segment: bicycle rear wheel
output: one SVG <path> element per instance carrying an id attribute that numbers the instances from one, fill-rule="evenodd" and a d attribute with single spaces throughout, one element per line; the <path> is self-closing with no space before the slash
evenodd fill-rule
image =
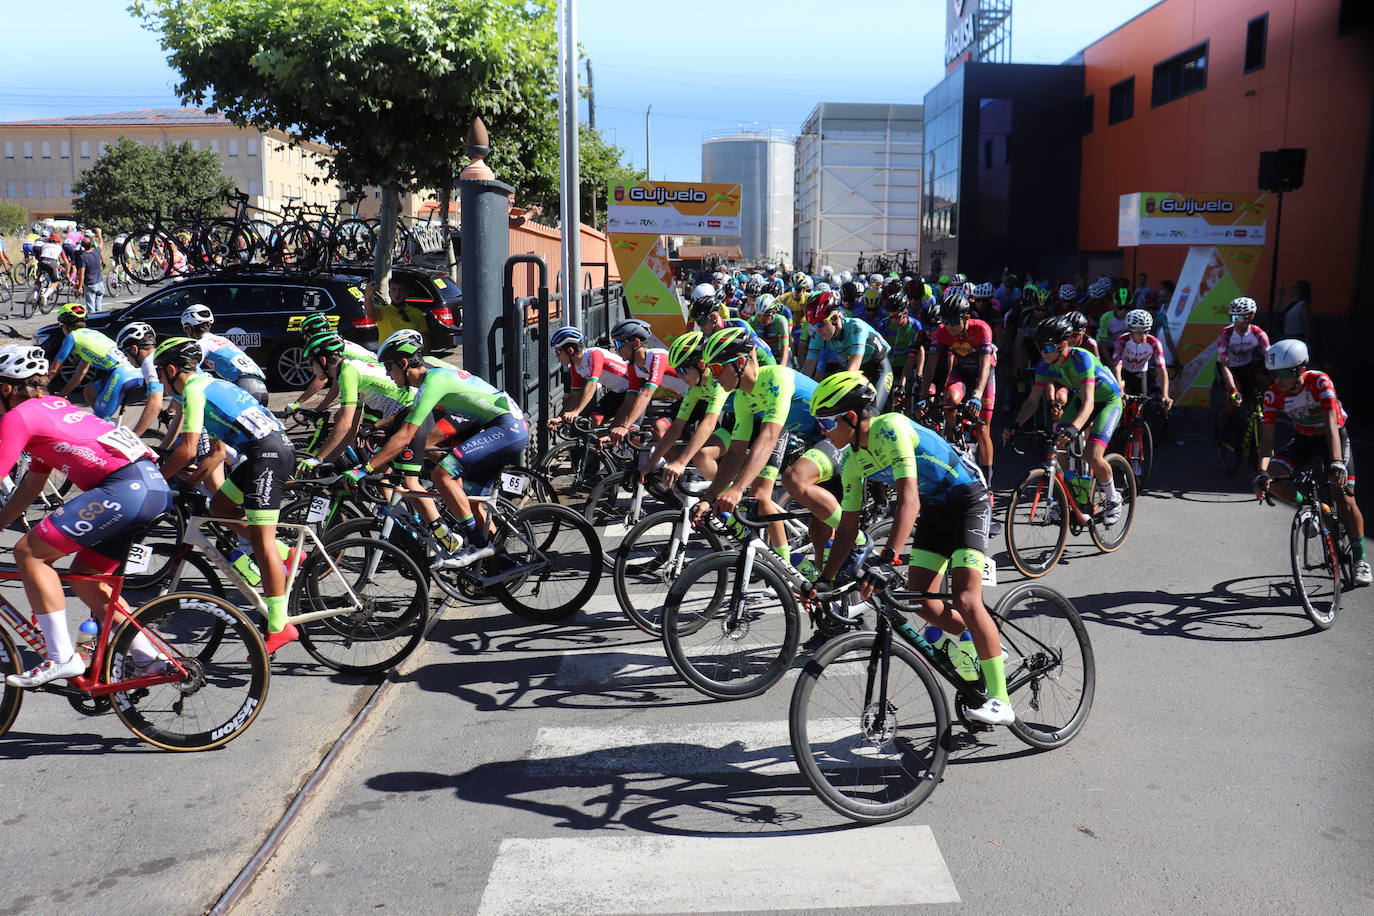
<path id="1" fill-rule="evenodd" d="M 125 620 L 110 640 L 104 679 L 110 683 L 135 678 L 135 657 L 153 658 L 170 650 L 187 672 L 186 679 L 111 695 L 116 716 L 139 738 L 163 749 L 179 751 L 206 750 L 223 745 L 244 732 L 253 723 L 267 697 L 270 679 L 268 657 L 258 630 L 242 611 L 212 595 L 176 592 L 153 600 L 134 611 L 131 618 L 156 638 L 149 641 L 133 623 Z"/>
<path id="2" fill-rule="evenodd" d="M 670 662 L 687 683 L 705 695 L 718 699 L 741 699 L 761 695 L 785 675 L 797 653 L 800 633 L 800 614 L 792 591 L 772 569 L 756 559 L 749 580 L 736 591 L 738 552 L 728 551 L 707 556 L 689 565 L 669 589 L 661 619 L 662 637 Z"/>
<path id="3" fill-rule="evenodd" d="M 1005 533 L 1008 552 L 1014 565 L 1022 574 L 1032 578 L 1043 576 L 1058 563 L 1064 552 L 1068 531 L 1068 501 L 1058 478 L 1048 475 L 1042 468 L 1031 471 L 1011 494 L 1007 510 Z"/>
<path id="4" fill-rule="evenodd" d="M 503 525 L 493 544 L 497 553 L 483 562 L 482 574 L 486 576 L 509 575 L 507 579 L 491 586 L 491 591 L 504 607 L 516 615 L 535 622 L 551 622 L 569 617 L 585 606 L 597 589 L 603 573 L 603 556 L 601 546 L 589 522 L 569 508 L 551 504 L 533 504 L 519 511 Z"/>
<path id="5" fill-rule="evenodd" d="M 1111 477 L 1122 503 L 1119 516 L 1115 522 L 1107 525 L 1101 512 L 1094 511 L 1089 531 L 1093 541 L 1103 552 L 1114 552 L 1124 544 L 1130 533 L 1136 508 L 1137 494 L 1134 475 L 1129 464 L 1124 457 L 1118 454 L 1108 454 L 1106 459 L 1111 471 Z M 1102 485 L 1094 479 L 1092 505 L 1096 507 L 1105 504 Z"/>
<path id="6" fill-rule="evenodd" d="M 404 550 L 389 543 L 365 536 L 332 539 L 324 545 L 328 558 L 318 553 L 308 557 L 291 590 L 290 614 L 294 616 L 335 610 L 335 615 L 299 624 L 301 646 L 318 662 L 340 672 L 362 674 L 388 671 L 410 654 L 420 642 L 430 611 L 426 576 Z M 338 576 L 329 568 L 331 560 L 338 571 Z M 349 587 L 358 600 L 356 605 L 349 593 Z"/>
<path id="7" fill-rule="evenodd" d="M 621 610 L 634 626 L 652 636 L 661 637 L 661 619 L 665 600 L 671 586 L 691 562 L 721 550 L 723 545 L 718 534 L 711 529 L 697 529 L 687 523 L 682 540 L 677 539 L 683 514 L 681 509 L 657 512 L 641 520 L 625 537 L 615 554 L 613 570 L 613 587 Z"/>
<path id="8" fill-rule="evenodd" d="M 1126 444 L 1126 457 L 1136 480 L 1138 491 L 1143 491 L 1147 486 L 1153 469 L 1154 451 L 1153 435 L 1149 425 L 1141 418 L 1136 424 Z"/>
<path id="9" fill-rule="evenodd" d="M 1341 576 L 1331 530 L 1322 522 L 1316 507 L 1305 503 L 1294 515 L 1290 536 L 1290 555 L 1295 587 L 1304 612 L 1317 629 L 1327 629 L 1335 622 L 1341 603 Z"/>
<path id="10" fill-rule="evenodd" d="M 566 495 L 579 491 L 589 491 L 599 481 L 616 472 L 616 468 L 591 444 L 575 441 L 560 444 L 547 451 L 537 459 L 536 468 L 560 495 Z"/>
<path id="11" fill-rule="evenodd" d="M 584 516 L 592 525 L 601 544 L 608 569 L 613 563 L 615 554 L 630 529 L 647 515 L 671 507 L 649 493 L 647 487 L 639 485 L 639 503 L 635 505 L 635 487 L 630 480 L 630 474 L 625 471 L 617 471 L 597 483 L 593 488 L 583 509 Z"/>
<path id="12" fill-rule="evenodd" d="M 1085 624 L 1071 602 L 1055 590 L 1038 583 L 1022 583 L 1000 598 L 992 610 L 1006 656 L 1006 684 L 1017 718 L 1010 728 L 1015 736 L 1032 747 L 1047 749 L 1061 746 L 1074 738 L 1087 719 L 1095 693 L 1095 661 Z"/>
<path id="13" fill-rule="evenodd" d="M 861 823 L 878 823 L 902 817 L 923 803 L 938 785 L 948 757 L 950 728 L 948 704 L 928 666 L 907 646 L 893 638 L 886 687 L 886 703 L 879 708 L 881 659 L 876 632 L 859 632 L 831 640 L 806 665 L 794 689 L 789 710 L 789 728 L 794 756 L 804 778 L 821 800 L 834 811 Z"/>
<path id="14" fill-rule="evenodd" d="M 0 737 L 7 733 L 15 720 L 22 704 L 24 690 L 13 687 L 4 681 L 5 675 L 22 673 L 21 659 L 14 642 L 6 629 L 0 626 Z"/>

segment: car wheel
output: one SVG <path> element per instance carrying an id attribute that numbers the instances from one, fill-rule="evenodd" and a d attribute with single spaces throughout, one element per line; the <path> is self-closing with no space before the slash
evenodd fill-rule
<path id="1" fill-rule="evenodd" d="M 270 362 L 270 371 L 277 386 L 281 389 L 296 391 L 304 389 L 314 377 L 312 370 L 304 358 L 302 344 L 296 340 L 286 344 L 276 351 Z"/>

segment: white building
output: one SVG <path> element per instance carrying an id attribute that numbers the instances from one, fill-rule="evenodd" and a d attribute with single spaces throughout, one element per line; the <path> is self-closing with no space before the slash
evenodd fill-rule
<path id="1" fill-rule="evenodd" d="M 797 265 L 815 270 L 826 264 L 838 270 L 855 268 L 861 255 L 909 253 L 912 263 L 918 263 L 923 116 L 923 105 L 909 104 L 820 103 L 807 118 L 797 142 L 795 189 L 797 221 L 794 249 Z"/>
<path id="2" fill-rule="evenodd" d="M 749 130 L 708 133 L 702 138 L 702 182 L 737 183 L 741 185 L 741 233 L 738 239 L 711 237 L 707 243 L 739 244 L 744 260 L 792 264 L 795 148 L 793 135 L 781 131 Z"/>

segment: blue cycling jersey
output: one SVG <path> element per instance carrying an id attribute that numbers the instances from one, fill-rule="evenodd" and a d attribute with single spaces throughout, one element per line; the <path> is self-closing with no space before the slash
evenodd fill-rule
<path id="1" fill-rule="evenodd" d="M 856 353 L 862 353 L 861 363 L 866 364 L 886 357 L 892 349 L 887 341 L 868 323 L 858 318 L 846 317 L 842 319 L 840 330 L 827 342 L 817 330 L 812 332 L 806 358 L 819 360 L 822 352 L 829 352 L 839 357 L 843 363 Z"/>
<path id="2" fill-rule="evenodd" d="M 202 432 L 235 448 L 242 450 L 276 433 L 284 433 L 284 427 L 279 420 L 259 404 L 252 395 L 230 382 L 199 373 L 188 380 L 181 394 L 174 395 L 174 400 L 183 405 L 183 420 L 180 433 L 198 435 Z"/>
<path id="3" fill-rule="evenodd" d="M 220 335 L 205 333 L 199 340 L 204 358 L 202 365 L 212 370 L 218 377 L 231 382 L 236 382 L 241 378 L 248 376 L 265 379 L 265 374 L 255 361 L 233 342 Z"/>
<path id="4" fill-rule="evenodd" d="M 1038 387 L 1050 383 L 1061 386 L 1081 395 L 1085 379 L 1093 378 L 1096 388 L 1095 401 L 1099 403 L 1112 399 L 1120 399 L 1121 390 L 1114 373 L 1105 367 L 1101 361 L 1089 351 L 1081 348 L 1070 348 L 1068 359 L 1054 365 L 1042 359 L 1036 368 L 1034 382 Z"/>

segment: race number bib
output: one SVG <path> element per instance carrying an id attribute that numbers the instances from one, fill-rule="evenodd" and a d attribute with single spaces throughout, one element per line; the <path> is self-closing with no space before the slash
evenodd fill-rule
<path id="1" fill-rule="evenodd" d="M 125 575 L 134 575 L 146 573 L 149 567 L 152 555 L 152 549 L 140 542 L 130 547 L 124 570 Z"/>
<path id="2" fill-rule="evenodd" d="M 503 472 L 500 476 L 500 485 L 502 490 L 506 493 L 512 495 L 522 495 L 527 491 L 529 482 L 528 479 L 522 476 Z"/>
<path id="3" fill-rule="evenodd" d="M 984 563 L 981 580 L 984 587 L 997 587 L 997 569 L 995 561 L 990 557 L 986 557 Z"/>
<path id="4" fill-rule="evenodd" d="M 123 455 L 131 461 L 136 461 L 152 454 L 143 441 L 129 429 L 123 426 L 116 426 L 110 431 L 100 436 L 97 441 L 109 448 Z"/>
<path id="5" fill-rule="evenodd" d="M 255 406 L 239 415 L 238 422 L 254 439 L 262 439 L 278 431 L 278 426 L 271 414 L 260 406 Z"/>
<path id="6" fill-rule="evenodd" d="M 231 364 L 242 373 L 249 374 L 255 374 L 259 369 L 252 359 L 243 354 L 239 354 L 232 357 Z"/>
<path id="7" fill-rule="evenodd" d="M 325 519 L 328 513 L 330 502 L 329 498 L 325 496 L 318 496 L 313 498 L 309 506 L 306 518 L 308 524 L 321 522 Z"/>

